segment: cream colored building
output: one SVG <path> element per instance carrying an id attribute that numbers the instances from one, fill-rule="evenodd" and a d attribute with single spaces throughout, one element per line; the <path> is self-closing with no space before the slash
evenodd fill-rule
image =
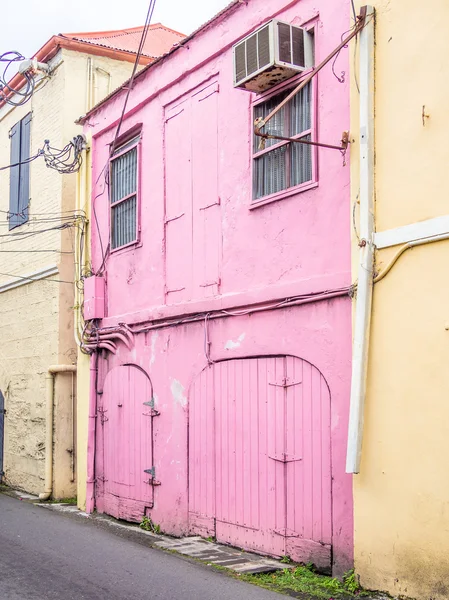
<path id="1" fill-rule="evenodd" d="M 56 498 L 75 496 L 78 486 L 85 489 L 87 426 L 88 381 L 82 380 L 77 403 L 75 367 L 78 351 L 74 335 L 74 273 L 75 251 L 82 230 L 87 234 L 88 224 L 75 205 L 76 174 L 63 175 L 46 166 L 42 157 L 37 157 L 20 176 L 29 178 L 29 199 L 16 215 L 11 215 L 11 186 L 13 182 L 12 169 L 0 170 L 0 388 L 5 399 L 4 482 L 31 493 L 51 493 Z M 54 36 L 35 55 L 38 61 L 49 66 L 49 74 L 36 74 L 36 90 L 26 105 L 15 107 L 0 101 L 0 167 L 11 164 L 12 139 L 22 126 L 31 139 L 22 139 L 22 147 L 33 157 L 48 139 L 52 147 L 61 149 L 82 130 L 74 121 L 130 76 L 143 28 L 128 30 Z M 158 24 L 151 26 L 139 65 L 147 64 L 170 49 L 183 36 Z M 11 82 L 13 89 L 20 89 L 24 79 L 17 75 Z M 88 256 L 83 255 L 81 268 L 89 269 Z M 55 373 L 64 365 L 68 366 L 68 372 Z M 53 390 L 54 398 L 49 407 L 49 397 Z M 77 424 L 77 404 L 81 404 Z M 21 223 L 12 229 L 15 219 Z M 49 373 L 50 366 L 59 367 Z"/>
<path id="2" fill-rule="evenodd" d="M 359 130 L 359 109 L 366 100 L 358 92 L 357 69 L 352 73 L 351 94 L 352 115 L 351 132 L 353 139 L 351 158 L 352 196 L 355 203 L 354 267 L 358 259 L 360 233 L 358 207 L 361 177 L 359 152 L 362 132 L 374 135 L 374 242 L 375 262 L 364 415 L 363 441 L 359 473 L 354 476 L 355 536 L 355 568 L 364 586 L 419 600 L 447 600 L 449 596 L 449 298 L 449 282 L 446 275 L 449 261 L 449 151 L 448 136 L 449 114 L 449 38 L 447 34 L 448 0 L 433 0 L 427 4 L 417 0 L 375 0 L 375 39 L 368 61 L 375 83 L 373 108 L 365 130 Z M 353 43 L 350 51 L 358 62 L 360 48 Z M 362 3 L 355 2 L 358 12 Z"/>

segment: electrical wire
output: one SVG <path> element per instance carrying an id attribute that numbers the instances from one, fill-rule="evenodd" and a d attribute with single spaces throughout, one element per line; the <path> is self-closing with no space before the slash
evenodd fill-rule
<path id="1" fill-rule="evenodd" d="M 30 100 L 34 92 L 36 84 L 32 73 L 28 72 L 21 73 L 25 81 L 25 85 L 18 89 L 11 88 L 8 82 L 9 79 L 8 72 L 13 63 L 25 61 L 25 57 L 16 51 L 9 51 L 0 55 L 0 63 L 6 63 L 6 64 L 0 77 L 0 101 L 3 101 L 10 105 L 17 107 L 23 105 Z M 17 101 L 12 98 L 14 97 L 18 97 Z"/>
<path id="2" fill-rule="evenodd" d="M 23 165 L 28 164 L 32 162 L 38 158 L 43 155 L 43 151 L 41 148 L 36 154 L 30 157 L 29 158 L 19 162 L 6 165 L 2 167 L 0 167 L 0 171 L 2 171 L 16 167 Z"/>
<path id="3" fill-rule="evenodd" d="M 133 84 L 139 62 L 144 46 L 148 32 L 155 6 L 157 0 L 150 0 L 144 26 L 141 38 L 137 52 L 131 76 L 127 85 L 127 91 L 121 115 L 117 127 L 114 139 L 110 147 L 110 155 L 114 154 L 116 142 L 119 136 L 131 90 L 133 89 Z"/>
<path id="4" fill-rule="evenodd" d="M 21 244 L 26 239 L 34 238 L 46 232 L 44 231 L 40 230 L 36 232 L 30 232 L 23 235 L 19 237 L 10 237 L 4 234 L 0 236 L 2 238 L 10 238 L 8 239 L 2 239 L 1 242 L 0 247 L 4 249 L 7 244 L 8 246 L 11 244 L 17 243 Z M 68 227 L 58 227 L 60 228 L 49 229 L 48 231 L 62 231 Z M 77 227 L 75 224 L 69 227 Z"/>
<path id="5" fill-rule="evenodd" d="M 51 147 L 49 140 L 45 140 L 43 151 L 44 160 L 47 167 L 54 169 L 61 174 L 69 174 L 77 172 L 80 168 L 82 163 L 82 152 L 86 146 L 85 139 L 81 134 L 75 137 L 61 150 Z"/>
<path id="6" fill-rule="evenodd" d="M 68 281 L 56 279 L 38 278 L 34 278 L 30 277 L 20 276 L 16 274 L 8 273 L 4 273 L 0 272 L 0 276 L 11 277 L 17 278 L 17 279 L 21 280 L 25 280 L 30 282 L 37 281 L 52 282 L 68 284 L 73 285 L 73 281 Z"/>
<path id="7" fill-rule="evenodd" d="M 25 160 L 0 167 L 0 171 L 2 171 L 28 164 L 40 157 L 43 156 L 46 166 L 49 168 L 57 170 L 60 174 L 69 174 L 77 172 L 81 166 L 82 162 L 82 152 L 86 146 L 84 135 L 77 135 L 67 144 L 61 150 L 50 146 L 50 140 L 45 140 L 43 147 L 38 150 L 35 154 Z"/>
<path id="8" fill-rule="evenodd" d="M 4 250 L 0 249 L 0 253 L 50 253 L 69 254 L 73 254 L 73 251 L 63 251 L 52 249 L 45 250 L 41 249 L 31 250 Z"/>
<path id="9" fill-rule="evenodd" d="M 52 227 L 41 229 L 34 231 L 23 231 L 13 232 L 6 234 L 0 234 L 0 238 L 8 238 L 12 239 L 17 238 L 22 239 L 30 236 L 48 232 L 53 231 L 62 230 L 73 226 L 76 224 L 68 223 L 63 223 L 63 224 Z"/>
<path id="10" fill-rule="evenodd" d="M 145 43 L 156 3 L 156 0 L 150 0 L 142 33 L 135 59 L 131 76 L 127 84 L 127 91 L 119 121 L 115 133 L 114 138 L 110 146 L 109 158 L 96 180 L 95 187 L 103 175 L 105 179 L 103 190 L 92 199 L 92 212 L 93 212 L 99 239 L 102 258 L 101 265 L 96 274 L 101 275 L 105 267 L 107 258 L 110 250 L 109 242 L 105 252 L 95 206 L 96 199 L 103 195 L 103 193 L 108 189 L 108 200 L 109 194 L 108 168 L 110 159 L 115 150 L 116 144 L 119 137 L 125 114 L 130 94 L 133 87 L 134 80 Z"/>
<path id="11" fill-rule="evenodd" d="M 341 72 L 340 76 L 338 76 L 335 70 L 335 66 L 341 52 L 341 49 L 335 56 L 332 62 L 331 68 L 334 76 L 340 84 L 345 82 L 346 72 L 344 71 Z M 357 26 L 358 25 L 357 20 L 355 17 L 355 22 L 353 26 L 342 34 L 341 37 L 341 41 L 342 43 L 346 35 L 350 34 Z M 344 46 L 345 49 L 348 46 Z"/>
<path id="12" fill-rule="evenodd" d="M 96 274 L 101 274 L 106 261 L 107 253 L 109 247 L 109 243 L 105 254 L 103 244 L 99 222 L 96 211 L 95 204 L 96 200 L 104 194 L 109 185 L 107 177 L 105 175 L 103 190 L 94 197 L 92 201 L 92 210 L 94 217 L 98 234 L 102 259 L 102 263 L 100 268 Z M 99 179 L 107 166 L 106 164 L 102 171 L 98 177 L 96 183 L 98 183 Z M 108 195 L 109 198 L 109 192 Z"/>

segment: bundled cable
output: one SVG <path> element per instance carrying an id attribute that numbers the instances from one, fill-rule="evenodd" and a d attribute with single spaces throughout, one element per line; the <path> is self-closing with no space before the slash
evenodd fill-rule
<path id="1" fill-rule="evenodd" d="M 83 135 L 76 135 L 63 149 L 58 149 L 50 146 L 50 140 L 45 140 L 43 148 L 39 149 L 36 153 L 23 161 L 7 165 L 0 167 L 0 171 L 9 169 L 30 163 L 43 155 L 46 166 L 56 170 L 62 174 L 67 174 L 76 173 L 79 169 L 82 163 L 82 152 L 86 147 L 86 141 Z"/>
<path id="2" fill-rule="evenodd" d="M 25 84 L 18 90 L 11 87 L 8 83 L 9 76 L 8 72 L 12 64 L 16 62 L 21 62 L 25 60 L 25 57 L 16 51 L 9 51 L 0 55 L 0 63 L 6 64 L 3 70 L 0 74 L 0 101 L 4 101 L 13 106 L 20 106 L 26 103 L 31 97 L 35 89 L 35 80 L 32 72 L 23 72 L 22 75 L 25 80 Z"/>
<path id="3" fill-rule="evenodd" d="M 82 152 L 86 146 L 85 139 L 81 134 L 75 137 L 61 150 L 51 147 L 49 139 L 44 141 L 43 154 L 46 166 L 56 170 L 62 174 L 68 174 L 77 172 L 81 166 L 82 162 Z"/>

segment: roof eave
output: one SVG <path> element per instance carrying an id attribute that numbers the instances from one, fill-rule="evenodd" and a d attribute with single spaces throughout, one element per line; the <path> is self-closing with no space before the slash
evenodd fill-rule
<path id="1" fill-rule="evenodd" d="M 183 46 L 205 30 L 214 25 L 215 22 L 243 4 L 247 4 L 247 0 L 232 0 L 230 4 L 223 9 L 212 18 L 201 26 L 191 34 L 178 42 L 165 54 L 155 59 L 136 74 L 134 81 L 142 76 L 151 68 L 157 65 L 160 61 L 165 60 L 181 47 Z M 127 79 L 122 85 L 100 101 L 91 109 L 87 113 L 76 120 L 76 123 L 83 125 L 91 115 L 95 114 L 104 104 L 113 98 L 129 85 L 131 79 Z"/>

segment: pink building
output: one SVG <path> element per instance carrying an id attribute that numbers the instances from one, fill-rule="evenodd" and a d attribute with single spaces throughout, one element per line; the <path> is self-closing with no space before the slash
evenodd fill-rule
<path id="1" fill-rule="evenodd" d="M 91 439 L 95 439 L 95 485 L 90 484 L 91 509 L 138 522 L 146 514 L 168 534 L 215 536 L 218 541 L 276 556 L 285 555 L 339 573 L 351 567 L 353 542 L 352 483 L 344 465 L 349 399 L 351 344 L 349 168 L 338 151 L 274 139 L 261 150 L 252 130 L 255 118 L 269 113 L 295 84 L 311 72 L 307 68 L 260 94 L 234 87 L 234 77 L 244 78 L 252 60 L 263 70 L 264 35 L 269 41 L 269 31 L 263 29 L 234 54 L 240 73 L 235 74 L 233 45 L 274 19 L 304 29 L 316 65 L 340 43 L 341 34 L 350 28 L 348 1 L 235 0 L 230 6 L 161 59 L 143 70 L 135 80 L 118 137 L 113 144 L 127 89 L 119 89 L 84 118 L 85 130 L 92 134 L 92 263 L 97 276 L 85 281 L 85 315 L 89 323 L 93 370 L 98 370 L 90 406 L 99 418 L 91 420 Z M 266 131 L 280 137 L 293 137 L 337 145 L 349 124 L 349 85 L 337 81 L 329 64 L 267 126 Z M 343 50 L 336 63 L 337 74 L 349 71 L 347 50 Z M 287 51 L 295 53 L 295 33 L 288 33 Z M 281 36 L 283 29 L 276 22 L 272 26 Z"/>

